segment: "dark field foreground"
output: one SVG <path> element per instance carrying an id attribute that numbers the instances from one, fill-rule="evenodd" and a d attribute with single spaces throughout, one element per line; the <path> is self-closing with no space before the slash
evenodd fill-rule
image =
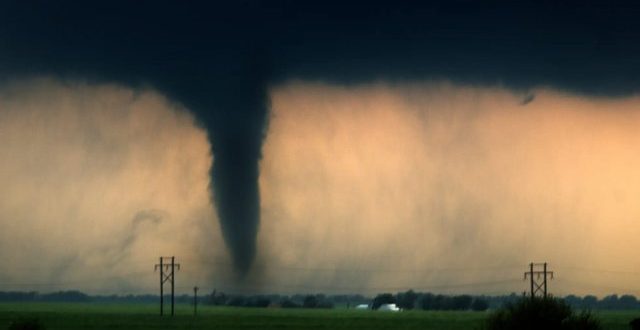
<path id="1" fill-rule="evenodd" d="M 192 306 L 178 304 L 175 317 L 159 317 L 157 305 L 141 304 L 123 304 L 119 305 L 91 303 L 0 303 L 0 330 L 8 328 L 12 321 L 24 318 L 37 318 L 48 330 L 57 329 L 444 329 L 478 329 L 488 314 L 484 312 L 437 312 L 419 311 L 392 313 L 340 309 L 320 310 L 239 308 L 198 306 L 199 315 L 194 318 Z M 605 311 L 593 313 L 601 319 L 605 329 L 629 329 L 628 323 L 632 318 L 640 316 L 640 311 Z"/>

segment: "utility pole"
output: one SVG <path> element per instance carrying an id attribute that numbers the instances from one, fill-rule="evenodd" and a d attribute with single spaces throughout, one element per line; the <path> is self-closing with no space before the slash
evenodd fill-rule
<path id="1" fill-rule="evenodd" d="M 547 298 L 547 279 L 553 279 L 554 273 L 547 270 L 547 262 L 543 263 L 530 263 L 529 271 L 524 273 L 524 281 L 528 278 L 530 279 L 530 292 L 532 301 L 537 294 L 542 294 L 543 297 Z M 544 268 L 541 270 L 534 270 L 534 266 L 538 269 L 541 265 Z"/>
<path id="2" fill-rule="evenodd" d="M 171 283 L 171 314 L 173 317 L 174 313 L 174 294 L 175 296 L 174 288 L 175 284 L 174 279 L 175 279 L 174 274 L 175 261 L 175 257 L 173 255 L 171 258 L 171 275 L 170 279 Z"/>
<path id="3" fill-rule="evenodd" d="M 197 296 L 198 288 L 196 285 L 193 289 L 194 289 L 194 316 L 197 315 L 197 308 L 198 300 Z"/>
<path id="4" fill-rule="evenodd" d="M 164 282 L 163 259 L 161 256 L 159 264 L 155 265 L 154 270 L 160 269 L 160 314 L 162 317 L 163 313 L 163 311 L 164 303 L 163 305 L 164 299 L 163 284 Z"/>
<path id="5" fill-rule="evenodd" d="M 171 315 L 174 316 L 175 292 L 175 269 L 180 269 L 180 264 L 175 264 L 175 257 L 174 256 L 170 257 L 160 257 L 160 262 L 154 266 L 154 271 L 160 269 L 160 315 L 163 316 L 164 304 L 164 283 L 169 281 L 171 285 Z M 164 259 L 168 259 L 171 258 L 171 264 L 164 263 Z"/>

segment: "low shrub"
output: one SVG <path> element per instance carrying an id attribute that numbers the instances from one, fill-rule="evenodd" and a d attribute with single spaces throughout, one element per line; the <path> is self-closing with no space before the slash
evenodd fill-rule
<path id="1" fill-rule="evenodd" d="M 510 303 L 492 313 L 488 318 L 485 325 L 485 329 L 490 330 L 532 330 L 536 329 L 555 330 L 598 330 L 602 329 L 599 321 L 591 313 L 584 311 L 577 314 L 572 311 L 571 307 L 562 300 L 549 297 L 547 298 L 524 298 L 514 303 Z"/>
<path id="2" fill-rule="evenodd" d="M 44 330 L 45 328 L 39 320 L 35 318 L 24 318 L 22 319 L 16 320 L 12 322 L 9 326 L 8 330 Z"/>

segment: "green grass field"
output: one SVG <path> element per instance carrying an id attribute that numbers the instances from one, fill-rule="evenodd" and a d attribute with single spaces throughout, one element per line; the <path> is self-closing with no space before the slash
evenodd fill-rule
<path id="1" fill-rule="evenodd" d="M 157 305 L 143 304 L 107 304 L 91 303 L 87 304 L 63 303 L 0 303 L 0 329 L 7 329 L 12 321 L 23 317 L 38 318 L 47 329 L 476 329 L 483 321 L 487 314 L 472 312 L 431 312 L 419 311 L 392 313 L 340 309 L 324 310 L 236 308 L 199 306 L 199 316 L 193 317 L 192 307 L 187 305 L 177 305 L 175 317 L 159 317 Z M 629 329 L 628 323 L 631 319 L 640 315 L 640 311 L 598 312 L 596 314 L 603 322 L 605 329 Z"/>

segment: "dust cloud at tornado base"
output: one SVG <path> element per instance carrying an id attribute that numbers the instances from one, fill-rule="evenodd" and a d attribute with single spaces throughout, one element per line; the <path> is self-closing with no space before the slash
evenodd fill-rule
<path id="1" fill-rule="evenodd" d="M 271 88 L 271 116 L 260 167 L 261 219 L 256 262 L 251 272 L 242 282 L 235 279 L 209 191 L 212 157 L 207 135 L 189 111 L 151 90 L 41 79 L 5 85 L 0 91 L 1 178 L 0 195 L 0 257 L 14 265 L 0 273 L 2 283 L 46 284 L 50 286 L 11 287 L 1 289 L 35 289 L 43 292 L 69 288 L 108 293 L 156 292 L 157 274 L 151 270 L 159 255 L 176 255 L 183 266 L 178 276 L 180 292 L 189 292 L 193 285 L 230 292 L 376 292 L 412 289 L 439 292 L 506 293 L 526 290 L 522 275 L 529 261 L 548 261 L 557 274 L 549 289 L 555 294 L 637 293 L 632 275 L 604 273 L 594 270 L 640 271 L 632 253 L 637 249 L 639 207 L 634 198 L 640 194 L 639 153 L 640 98 L 598 99 L 543 89 L 521 93 L 499 88 L 459 86 L 443 83 L 372 84 L 345 87 L 312 82 L 292 82 Z M 595 271 L 580 273 L 580 266 Z"/>

